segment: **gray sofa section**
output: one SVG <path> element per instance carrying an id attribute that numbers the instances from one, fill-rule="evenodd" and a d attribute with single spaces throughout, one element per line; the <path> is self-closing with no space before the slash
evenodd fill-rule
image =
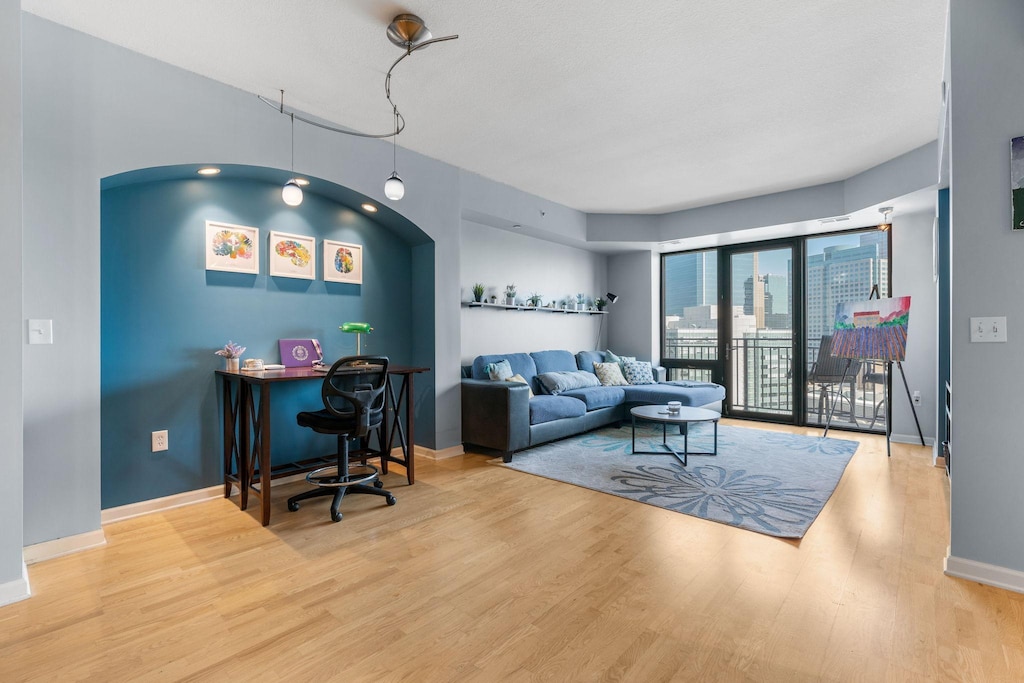
<path id="1" fill-rule="evenodd" d="M 629 409 L 635 405 L 662 404 L 675 399 L 687 406 L 708 408 L 720 413 L 725 391 L 720 385 L 700 382 L 665 382 L 665 368 L 655 368 L 656 384 L 615 387 L 597 386 L 570 390 L 555 396 L 546 394 L 538 376 L 546 372 L 585 370 L 592 373 L 594 362 L 604 362 L 605 353 L 587 350 L 574 355 L 565 349 L 528 353 L 500 354 L 477 356 L 472 365 L 463 368 L 462 393 L 462 426 L 464 443 L 501 451 L 504 461 L 509 463 L 515 452 L 540 444 L 629 419 Z M 513 372 L 522 376 L 530 384 L 489 380 L 486 365 L 501 360 L 508 360 Z M 531 388 L 535 396 L 530 398 Z"/>

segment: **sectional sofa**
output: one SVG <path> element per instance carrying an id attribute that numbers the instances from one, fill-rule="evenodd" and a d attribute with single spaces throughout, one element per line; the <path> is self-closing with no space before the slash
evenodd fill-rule
<path id="1" fill-rule="evenodd" d="M 718 384 L 683 381 L 665 382 L 665 368 L 655 368 L 655 383 L 624 386 L 593 386 L 563 391 L 555 395 L 548 394 L 540 376 L 546 373 L 584 371 L 594 374 L 594 362 L 605 362 L 605 352 L 585 351 L 574 354 L 566 350 L 550 350 L 541 352 L 485 355 L 475 358 L 472 365 L 464 367 L 461 386 L 462 404 L 462 434 L 464 443 L 500 451 L 505 462 L 510 462 L 514 453 L 533 446 L 629 419 L 629 409 L 637 405 L 666 403 L 675 399 L 685 406 L 709 408 L 720 413 L 726 390 Z M 520 375 L 527 383 L 489 379 L 488 366 L 503 360 L 508 360 L 513 373 Z"/>

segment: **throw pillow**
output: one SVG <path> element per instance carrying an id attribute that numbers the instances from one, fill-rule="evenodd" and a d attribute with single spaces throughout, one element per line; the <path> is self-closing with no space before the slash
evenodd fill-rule
<path id="1" fill-rule="evenodd" d="M 621 358 L 609 350 L 606 350 L 605 354 L 605 358 L 606 362 L 617 363 L 621 363 Z"/>
<path id="2" fill-rule="evenodd" d="M 490 380 L 503 381 L 512 377 L 513 373 L 510 364 L 508 360 L 502 360 L 497 362 L 488 364 L 484 367 L 488 375 Z"/>
<path id="3" fill-rule="evenodd" d="M 529 384 L 524 377 L 519 374 L 515 374 L 504 381 L 526 384 L 528 388 L 529 394 L 529 398 L 534 398 L 534 394 L 529 386 Z"/>
<path id="4" fill-rule="evenodd" d="M 600 381 L 595 374 L 584 371 L 563 371 L 543 373 L 537 376 L 545 390 L 553 396 L 568 390 L 596 386 L 600 386 Z"/>
<path id="5" fill-rule="evenodd" d="M 594 363 L 595 373 L 603 386 L 623 386 L 629 384 L 623 376 L 620 366 L 617 362 Z"/>
<path id="6" fill-rule="evenodd" d="M 623 365 L 623 373 L 627 381 L 632 385 L 649 384 L 655 384 L 651 363 L 646 361 L 624 360 Z"/>

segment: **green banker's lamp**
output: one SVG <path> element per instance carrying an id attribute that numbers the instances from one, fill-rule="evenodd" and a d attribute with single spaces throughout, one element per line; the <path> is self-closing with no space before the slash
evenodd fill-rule
<path id="1" fill-rule="evenodd" d="M 356 354 L 357 356 L 361 355 L 361 333 L 369 334 L 373 332 L 373 329 L 368 322 L 344 322 L 339 328 L 342 332 L 349 333 L 355 333 L 357 338 L 357 349 Z"/>

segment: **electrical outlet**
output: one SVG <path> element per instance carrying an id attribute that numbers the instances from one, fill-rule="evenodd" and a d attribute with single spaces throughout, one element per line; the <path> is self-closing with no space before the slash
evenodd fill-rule
<path id="1" fill-rule="evenodd" d="M 915 406 L 920 406 L 922 397 L 920 391 L 914 391 L 912 395 L 912 400 Z"/>
<path id="2" fill-rule="evenodd" d="M 152 431 L 152 452 L 167 451 L 168 449 L 168 430 Z"/>

